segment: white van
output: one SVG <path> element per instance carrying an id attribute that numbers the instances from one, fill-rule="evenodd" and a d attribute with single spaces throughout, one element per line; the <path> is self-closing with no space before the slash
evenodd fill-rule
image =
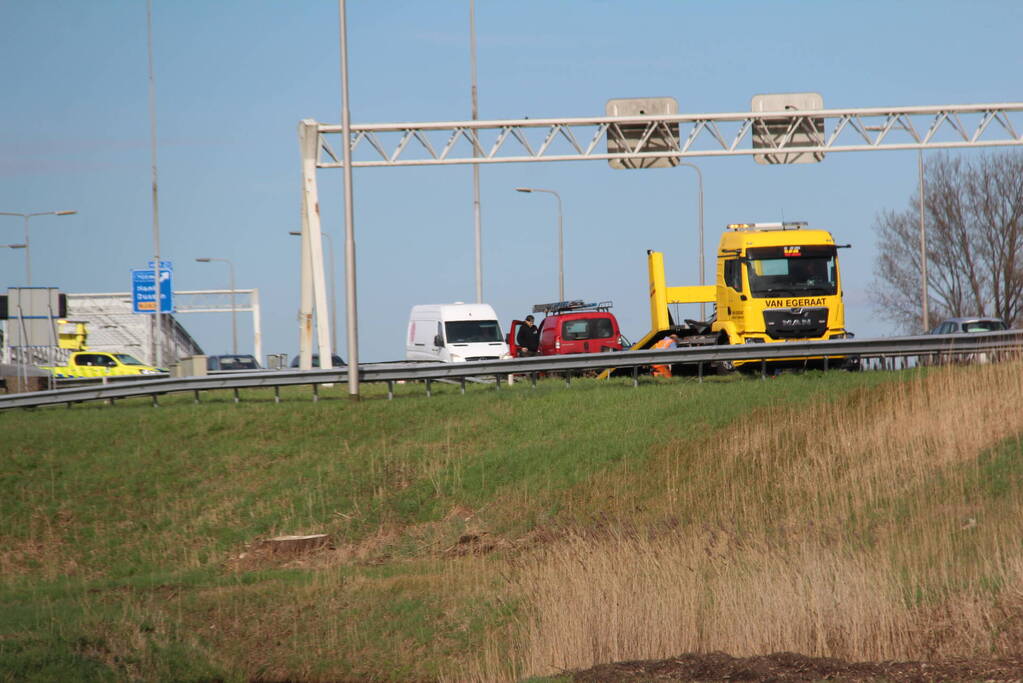
<path id="1" fill-rule="evenodd" d="M 411 310 L 407 338 L 406 359 L 412 361 L 429 361 L 458 362 L 482 360 L 493 360 L 509 358 L 509 349 L 502 334 L 497 315 L 489 304 L 469 304 L 457 302 L 452 304 L 416 305 Z"/>

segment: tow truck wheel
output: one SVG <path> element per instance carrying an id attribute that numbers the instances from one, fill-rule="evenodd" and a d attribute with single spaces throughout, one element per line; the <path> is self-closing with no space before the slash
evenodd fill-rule
<path id="1" fill-rule="evenodd" d="M 733 361 L 716 361 L 713 363 L 713 367 L 717 375 L 726 375 L 734 373 L 737 369 Z M 723 331 L 719 333 L 716 341 L 716 345 L 721 346 L 729 346 L 729 338 L 726 332 Z"/>

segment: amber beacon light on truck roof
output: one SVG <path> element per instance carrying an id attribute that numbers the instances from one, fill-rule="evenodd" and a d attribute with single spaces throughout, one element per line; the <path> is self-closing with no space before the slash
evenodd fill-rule
<path id="1" fill-rule="evenodd" d="M 808 223 L 804 221 L 797 221 L 793 222 L 768 222 L 746 223 L 733 223 L 726 226 L 728 230 L 739 231 L 764 230 L 792 230 L 806 227 Z"/>

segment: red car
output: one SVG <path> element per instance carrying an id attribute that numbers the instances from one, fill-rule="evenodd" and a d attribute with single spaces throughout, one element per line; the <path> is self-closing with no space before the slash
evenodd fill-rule
<path id="1" fill-rule="evenodd" d="M 572 301 L 535 305 L 532 311 L 547 314 L 539 326 L 539 355 L 547 355 L 620 351 L 623 347 L 619 325 L 614 315 L 610 312 L 611 302 L 591 303 Z M 514 342 L 521 320 L 512 320 L 507 339 L 512 356 L 519 356 L 521 349 Z"/>

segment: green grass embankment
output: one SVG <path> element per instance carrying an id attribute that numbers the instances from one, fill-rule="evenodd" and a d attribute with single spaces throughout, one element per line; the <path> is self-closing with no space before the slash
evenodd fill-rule
<path id="1" fill-rule="evenodd" d="M 728 534 L 759 533 L 765 514 L 787 524 L 807 513 L 838 519 L 827 511 L 851 495 L 853 516 L 886 518 L 901 506 L 914 513 L 903 492 L 863 497 L 853 487 L 811 495 L 815 506 L 799 507 L 819 473 L 800 470 L 798 450 L 829 430 L 830 414 L 858 406 L 872 416 L 873 395 L 903 376 L 886 373 L 814 373 L 759 380 L 649 382 L 636 389 L 619 382 L 574 381 L 571 390 L 555 380 L 509 388 L 472 388 L 467 396 L 436 384 L 434 398 L 412 396 L 422 388 L 406 384 L 395 401 L 382 400 L 379 389 L 357 404 L 338 397 L 344 388 L 323 392 L 317 404 L 296 389 L 275 405 L 269 393 L 246 392 L 237 406 L 226 393 L 193 405 L 190 396 L 164 397 L 158 410 L 141 401 L 0 414 L 0 576 L 0 669 L 9 679 L 78 679 L 424 679 L 538 672 L 523 649 L 539 607 L 534 599 L 557 584 L 529 584 L 526 559 L 625 527 L 650 533 L 731 523 Z M 985 457 L 967 488 L 1000 491 L 1000 505 L 1016 505 L 1017 450 L 1009 444 Z M 257 542 L 281 534 L 330 533 L 334 548 L 298 558 L 268 556 Z M 756 470 L 734 457 L 736 438 L 782 455 Z M 864 529 L 843 509 L 839 532 L 854 537 Z M 775 490 L 775 494 L 739 498 L 742 490 Z M 815 421 L 797 435 L 800 413 Z M 777 490 L 777 480 L 795 482 L 793 489 Z M 961 476 L 946 486 L 964 487 Z"/>

